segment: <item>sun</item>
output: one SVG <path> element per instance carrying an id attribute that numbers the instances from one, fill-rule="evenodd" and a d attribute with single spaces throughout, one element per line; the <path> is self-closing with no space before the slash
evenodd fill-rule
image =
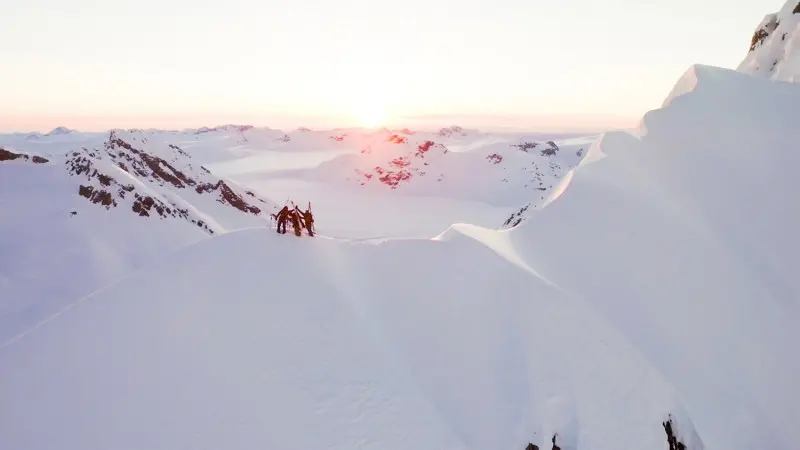
<path id="1" fill-rule="evenodd" d="M 355 108 L 355 118 L 359 125 L 368 128 L 377 128 L 385 124 L 386 118 L 387 118 L 386 109 L 376 102 L 363 102 Z"/>

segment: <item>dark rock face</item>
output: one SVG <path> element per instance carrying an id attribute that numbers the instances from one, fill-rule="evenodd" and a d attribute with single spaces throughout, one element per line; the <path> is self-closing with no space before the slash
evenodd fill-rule
<path id="1" fill-rule="evenodd" d="M 679 441 L 676 435 L 675 427 L 672 421 L 671 417 L 666 421 L 661 423 L 664 428 L 667 436 L 667 441 L 669 450 L 685 450 L 687 449 L 686 445 Z"/>
<path id="2" fill-rule="evenodd" d="M 257 215 L 261 213 L 261 209 L 255 206 L 250 205 L 239 195 L 234 192 L 224 181 L 221 180 L 214 185 L 208 183 L 197 186 L 195 190 L 198 193 L 219 192 L 220 197 L 217 200 L 218 202 L 229 205 L 243 212 Z M 254 195 L 248 191 L 247 193 L 252 196 Z"/>
<path id="3" fill-rule="evenodd" d="M 754 51 L 769 35 L 767 31 L 763 29 L 760 29 L 756 31 L 751 39 L 751 43 L 748 51 Z"/>
<path id="4" fill-rule="evenodd" d="M 189 221 L 210 234 L 214 234 L 214 230 L 210 228 L 201 220 L 192 218 L 187 209 L 178 208 L 174 205 L 168 205 L 161 201 L 150 196 L 142 196 L 137 193 L 132 208 L 133 212 L 142 217 L 146 217 L 157 216 L 161 218 L 180 218 Z"/>
<path id="5" fill-rule="evenodd" d="M 548 146 L 547 148 L 541 150 L 541 155 L 544 156 L 552 156 L 556 154 L 558 152 L 559 148 L 553 141 L 549 141 L 547 142 Z"/>
<path id="6" fill-rule="evenodd" d="M 519 144 L 515 144 L 511 146 L 516 148 L 522 151 L 528 152 L 529 150 L 534 149 L 540 144 L 536 142 L 529 142 L 525 141 L 527 142 L 522 142 Z"/>
<path id="7" fill-rule="evenodd" d="M 36 164 L 41 164 L 49 162 L 49 160 L 45 158 L 38 156 L 34 156 L 32 157 L 26 154 L 16 153 L 10 151 L 0 147 L 0 162 L 7 161 L 12 161 L 20 159 L 27 161 L 29 160 Z"/>
<path id="8" fill-rule="evenodd" d="M 393 143 L 398 144 L 402 144 L 407 143 L 407 138 L 400 136 L 396 134 L 393 134 L 387 138 L 387 141 Z"/>
<path id="9" fill-rule="evenodd" d="M 79 188 L 79 195 L 86 198 L 91 202 L 96 204 L 100 204 L 104 206 L 108 209 L 117 206 L 116 202 L 108 191 L 104 190 L 95 190 L 95 187 L 81 185 Z"/>
<path id="10" fill-rule="evenodd" d="M 561 450 L 561 448 L 557 445 L 556 444 L 556 440 L 557 434 L 553 435 L 553 436 L 551 440 L 552 444 L 552 450 Z M 539 446 L 529 442 L 525 448 L 525 450 L 540 450 Z"/>
<path id="11" fill-rule="evenodd" d="M 142 193 L 132 184 L 121 184 L 110 172 L 104 173 L 109 163 L 134 177 L 160 186 L 181 189 L 192 187 L 197 194 L 216 194 L 218 202 L 233 207 L 244 213 L 258 216 L 263 210 L 251 203 L 255 201 L 267 203 L 251 192 L 241 193 L 222 180 L 214 179 L 208 170 L 201 166 L 198 172 L 190 163 L 190 156 L 178 146 L 170 144 L 165 146 L 167 154 L 174 150 L 173 157 L 162 155 L 171 158 L 172 163 L 159 156 L 149 153 L 130 142 L 139 142 L 134 135 L 128 142 L 112 131 L 108 140 L 101 149 L 83 149 L 71 152 L 65 163 L 65 168 L 70 175 L 85 178 L 87 182 L 80 183 L 79 194 L 93 203 L 102 205 L 109 209 L 117 206 L 128 194 L 133 193 L 132 212 L 141 217 L 178 218 L 191 222 L 209 233 L 214 234 L 213 230 L 202 220 L 193 216 L 187 209 L 179 207 L 170 201 Z M 145 143 L 147 138 L 142 138 L 140 142 Z M 249 202 L 245 200 L 245 195 L 249 196 Z M 211 177 L 214 182 L 207 181 Z"/>
<path id="12" fill-rule="evenodd" d="M 561 448 L 556 444 L 556 440 L 557 434 L 553 436 L 551 442 L 552 440 L 552 450 L 561 450 Z"/>
<path id="13" fill-rule="evenodd" d="M 764 25 L 756 31 L 751 39 L 751 42 L 749 50 L 751 52 L 760 46 L 766 38 L 770 36 L 778 27 L 779 23 L 777 16 L 771 15 L 765 25 Z"/>
<path id="14" fill-rule="evenodd" d="M 503 159 L 502 155 L 495 153 L 487 156 L 486 159 L 490 161 L 490 162 L 494 164 L 498 164 L 502 162 L 504 160 Z"/>
<path id="15" fill-rule="evenodd" d="M 418 145 L 416 154 L 414 155 L 420 158 L 424 157 L 424 154 L 428 152 L 435 144 L 433 141 L 426 141 L 422 144 Z"/>
<path id="16" fill-rule="evenodd" d="M 0 148 L 0 161 L 9 161 L 18 159 L 25 156 L 26 155 L 17 154 L 9 151 L 2 148 Z"/>
<path id="17" fill-rule="evenodd" d="M 528 141 L 524 141 L 519 144 L 514 144 L 510 146 L 514 147 L 522 151 L 527 152 L 540 146 L 541 144 L 538 142 Z M 545 143 L 549 146 L 546 148 L 541 150 L 541 154 L 544 156 L 551 156 L 555 154 L 560 148 L 552 141 L 548 141 Z"/>
<path id="18" fill-rule="evenodd" d="M 169 183 L 176 187 L 182 188 L 188 186 L 195 186 L 195 181 L 188 177 L 182 172 L 163 159 L 146 153 L 133 147 L 133 146 L 121 139 L 112 130 L 108 141 L 105 146 L 106 151 L 118 158 L 125 159 L 129 164 L 119 163 L 125 165 L 125 170 L 130 172 L 127 167 L 131 168 L 135 174 L 147 178 Z M 128 152 L 118 151 L 121 149 L 129 150 Z M 184 152 L 178 148 L 182 153 Z"/>

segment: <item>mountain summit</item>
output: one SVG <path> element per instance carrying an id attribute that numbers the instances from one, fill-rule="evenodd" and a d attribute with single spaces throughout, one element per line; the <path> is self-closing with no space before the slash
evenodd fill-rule
<path id="1" fill-rule="evenodd" d="M 45 135 L 48 136 L 53 136 L 71 134 L 74 130 L 61 126 L 55 128 Z"/>
<path id="2" fill-rule="evenodd" d="M 752 36 L 749 53 L 737 69 L 742 72 L 751 74 L 764 76 L 777 81 L 800 82 L 800 2 L 796 0 L 789 0 L 778 13 L 766 15 Z"/>

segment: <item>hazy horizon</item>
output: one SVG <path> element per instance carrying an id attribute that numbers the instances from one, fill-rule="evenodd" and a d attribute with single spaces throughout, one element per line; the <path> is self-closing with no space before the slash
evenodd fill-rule
<path id="1" fill-rule="evenodd" d="M 51 0 L 8 3 L 0 20 L 0 51 L 9 70 L 0 71 L 0 132 L 48 131 L 60 125 L 92 132 L 112 128 L 194 128 L 235 122 L 274 127 L 434 126 L 452 124 L 476 128 L 582 132 L 634 126 L 645 111 L 658 107 L 682 73 L 695 63 L 734 68 L 746 55 L 749 38 L 763 15 L 778 10 L 784 1 L 736 5 L 717 0 L 702 3 L 680 0 L 664 4 L 644 4 L 630 0 L 611 0 L 603 4 L 508 0 L 467 0 L 409 1 L 402 4 L 356 0 L 330 3 L 317 0 L 256 2 L 252 0 L 234 0 L 223 5 L 191 3 L 187 0 L 108 2 L 98 8 L 88 0 L 63 3 Z"/>
<path id="2" fill-rule="evenodd" d="M 594 133 L 614 129 L 629 128 L 636 125 L 635 121 L 626 122 L 620 118 L 615 125 L 608 116 L 581 117 L 582 126 L 571 126 L 568 122 L 569 118 L 552 116 L 532 117 L 461 115 L 435 115 L 397 118 L 376 126 L 369 126 L 353 121 L 342 121 L 335 117 L 312 117 L 308 116 L 288 117 L 264 117 L 251 120 L 246 117 L 229 117 L 235 120 L 210 116 L 202 117 L 188 115 L 183 117 L 71 117 L 67 116 L 30 119 L 0 116 L 0 123 L 5 125 L 5 129 L 0 129 L 1 133 L 47 133 L 58 127 L 62 127 L 85 132 L 101 132 L 113 129 L 169 129 L 176 130 L 218 126 L 231 124 L 289 130 L 304 127 L 315 129 L 358 128 L 409 128 L 419 130 L 433 130 L 454 125 L 487 131 L 575 133 Z M 52 126 L 34 127 L 36 121 L 44 121 Z"/>

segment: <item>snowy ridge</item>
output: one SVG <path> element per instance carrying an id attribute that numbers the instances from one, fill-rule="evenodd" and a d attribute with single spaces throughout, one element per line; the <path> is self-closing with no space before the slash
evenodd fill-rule
<path id="1" fill-rule="evenodd" d="M 758 26 L 752 38 L 749 52 L 743 62 L 739 65 L 738 70 L 749 74 L 764 76 L 777 81 L 800 82 L 800 3 L 796 0 L 788 0 L 778 13 L 767 15 Z"/>
<path id="2" fill-rule="evenodd" d="M 142 217 L 156 216 L 162 218 L 182 218 L 213 234 L 225 230 L 222 225 L 211 226 L 190 212 L 201 205 L 207 208 L 215 208 L 205 198 L 211 196 L 218 203 L 255 216 L 265 216 L 257 204 L 269 206 L 265 200 L 257 198 L 252 192 L 237 192 L 228 183 L 213 176 L 206 168 L 193 166 L 190 155 L 176 145 L 159 142 L 150 144 L 147 138 L 134 133 L 112 131 L 102 149 L 84 149 L 71 152 L 66 163 L 70 175 L 87 177 L 79 186 L 79 194 L 93 203 L 98 203 L 108 208 L 120 206 L 124 203 L 134 213 Z M 119 178 L 127 181 L 120 184 Z"/>
<path id="3" fill-rule="evenodd" d="M 256 194 L 208 173 L 177 145 L 165 143 L 165 133 L 128 132 L 118 130 L 102 135 L 74 133 L 32 143 L 12 137 L 9 144 L 26 146 L 26 152 L 10 146 L 0 147 L 0 244 L 2 250 L 0 261 L 0 340 L 17 333 L 58 309 L 66 302 L 124 275 L 156 257 L 214 234 L 238 228 L 268 225 L 274 205 Z M 41 151 L 46 157 L 38 155 L 31 150 Z"/>
<path id="4" fill-rule="evenodd" d="M 402 240 L 375 245 L 357 245 L 334 240 L 296 241 L 251 229 L 227 234 L 182 251 L 158 265 L 86 299 L 28 335 L 0 349 L 1 363 L 26 366 L 33 376 L 23 379 L 8 371 L 0 371 L 0 390 L 16 406 L 14 414 L 0 407 L 0 426 L 8 442 L 25 442 L 31 450 L 73 442 L 92 430 L 103 430 L 104 439 L 84 441 L 84 448 L 102 448 L 105 440 L 124 439 L 131 446 L 214 448 L 303 448 L 426 449 L 523 448 L 529 441 L 544 446 L 555 433 L 562 448 L 593 448 L 614 442 L 617 449 L 660 448 L 665 442 L 660 423 L 672 412 L 689 437 L 692 425 L 670 385 L 617 332 L 573 300 L 500 259 L 480 243 Z M 65 425 L 43 435 L 23 425 L 35 415 L 40 424 L 58 420 Z M 49 361 L 60 364 L 60 385 L 34 366 Z M 264 266 L 264 254 L 286 254 L 277 271 Z M 625 404 L 610 421 L 606 409 L 624 397 Z M 284 274 L 304 272 L 306 282 L 300 283 Z M 396 276 L 401 273 L 414 283 L 396 284 Z M 48 400 L 54 394 L 63 400 L 56 405 Z M 74 388 L 61 393 L 64 382 Z M 41 357 L 23 362 L 30 353 Z M 80 411 L 67 406 L 80 402 Z M 95 380 L 115 380 L 109 385 Z"/>
<path id="5" fill-rule="evenodd" d="M 723 69 L 695 68 L 690 72 L 700 80 L 693 89 L 645 117 L 646 131 L 623 141 L 626 145 L 603 144 L 607 157 L 577 168 L 564 194 L 525 224 L 510 231 L 512 244 L 528 266 L 562 289 L 588 300 L 630 337 L 685 398 L 694 423 L 707 448 L 794 448 L 800 436 L 792 425 L 800 415 L 800 398 L 793 381 L 800 378 L 800 362 L 791 343 L 800 341 L 800 334 L 792 323 L 800 318 L 800 286 L 792 270 L 799 264 L 800 242 L 793 230 L 800 226 L 800 217 L 791 210 L 782 193 L 800 191 L 795 171 L 800 159 L 792 149 L 800 139 L 800 131 L 792 119 L 800 114 L 800 88 L 757 79 Z"/>

